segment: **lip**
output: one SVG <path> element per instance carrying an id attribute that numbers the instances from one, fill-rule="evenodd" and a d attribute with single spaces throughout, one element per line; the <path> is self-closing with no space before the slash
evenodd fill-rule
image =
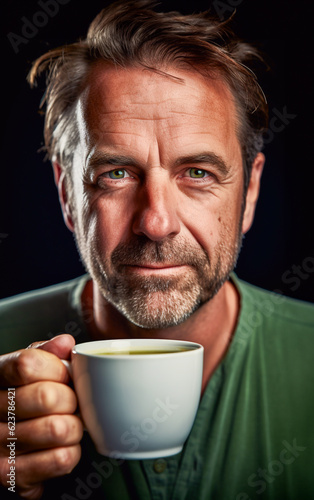
<path id="1" fill-rule="evenodd" d="M 154 269 L 163 269 L 179 267 L 183 267 L 183 265 L 181 264 L 162 263 L 160 264 L 144 263 L 146 264 L 136 265 L 133 266 L 135 267 L 145 268 Z M 131 267 L 133 267 L 132 264 Z"/>
<path id="2" fill-rule="evenodd" d="M 185 270 L 187 266 L 186 265 L 168 264 L 162 263 L 162 264 L 128 265 L 125 267 L 129 270 L 127 271 L 142 274 L 152 274 L 173 273 L 182 272 L 182 270 Z"/>

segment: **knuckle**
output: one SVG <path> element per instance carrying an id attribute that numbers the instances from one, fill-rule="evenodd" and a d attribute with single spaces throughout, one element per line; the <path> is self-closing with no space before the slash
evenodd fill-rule
<path id="1" fill-rule="evenodd" d="M 61 416 L 52 416 L 51 418 L 50 416 L 48 423 L 49 429 L 49 433 L 51 437 L 54 442 L 59 442 L 61 443 L 66 441 L 66 440 L 69 436 L 70 429 L 66 418 L 62 418 Z"/>
<path id="2" fill-rule="evenodd" d="M 37 391 L 37 398 L 40 406 L 43 410 L 51 412 L 57 410 L 57 406 L 59 398 L 58 391 L 53 383 L 46 382 L 38 384 Z"/>
<path id="3" fill-rule="evenodd" d="M 59 448 L 54 450 L 54 466 L 55 470 L 64 473 L 69 469 L 71 468 L 72 464 L 72 454 L 70 448 L 66 447 L 62 448 Z"/>
<path id="4" fill-rule="evenodd" d="M 15 359 L 15 370 L 19 378 L 24 382 L 31 381 L 34 377 L 35 373 L 39 374 L 46 368 L 47 362 L 43 355 L 43 351 L 41 351 L 34 349 L 27 349 L 21 351 L 19 355 Z"/>
<path id="5" fill-rule="evenodd" d="M 71 472 L 76 465 L 80 457 L 80 451 L 78 455 L 77 445 L 74 447 L 67 447 L 59 448 L 54 450 L 54 466 L 56 471 L 60 474 L 67 474 Z"/>
<path id="6" fill-rule="evenodd" d="M 15 362 L 15 366 L 14 368 L 18 376 L 22 381 L 26 381 L 27 382 L 30 378 L 32 371 L 32 362 L 33 356 L 31 352 L 32 351 L 23 350 L 25 351 L 21 351 L 20 355 L 16 357 Z"/>

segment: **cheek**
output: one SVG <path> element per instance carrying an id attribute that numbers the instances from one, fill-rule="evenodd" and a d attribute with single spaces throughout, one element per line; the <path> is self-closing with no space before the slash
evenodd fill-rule
<path id="1" fill-rule="evenodd" d="M 121 203 L 121 199 L 119 202 L 112 199 L 99 196 L 87 209 L 85 215 L 85 233 L 89 242 L 96 242 L 96 244 L 100 250 L 108 255 L 112 253 L 112 252 L 121 241 L 125 241 L 127 239 L 130 232 L 130 209 L 128 203 Z"/>
<path id="2" fill-rule="evenodd" d="M 194 203 L 190 204 L 190 209 L 185 210 L 183 216 L 184 226 L 190 234 L 198 243 L 202 247 L 207 251 L 209 255 L 213 255 L 216 249 L 222 245 L 232 247 L 238 236 L 239 225 L 241 210 L 241 203 L 238 198 L 230 196 L 226 197 L 225 201 L 217 198 L 210 198 L 211 194 L 206 202 L 198 204 Z"/>

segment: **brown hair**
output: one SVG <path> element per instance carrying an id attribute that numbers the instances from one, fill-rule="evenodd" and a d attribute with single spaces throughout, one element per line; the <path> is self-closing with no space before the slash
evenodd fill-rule
<path id="1" fill-rule="evenodd" d="M 244 168 L 244 181 L 245 193 L 249 180 L 253 161 L 256 155 L 263 147 L 263 133 L 267 126 L 268 113 L 266 100 L 254 74 L 247 66 L 249 61 L 260 56 L 253 47 L 239 40 L 230 29 L 227 21 L 221 22 L 208 12 L 184 16 L 177 12 L 162 13 L 152 10 L 155 3 L 148 0 L 138 0 L 125 2 L 120 0 L 101 11 L 90 25 L 86 38 L 70 45 L 51 50 L 36 60 L 29 75 L 30 84 L 34 84 L 37 76 L 45 70 L 47 74 L 47 89 L 43 100 L 46 104 L 45 134 L 45 143 L 49 158 L 57 157 L 63 167 L 69 174 L 74 150 L 78 140 L 78 133 L 74 116 L 75 106 L 93 63 L 100 59 L 120 67 L 141 66 L 158 72 L 167 66 L 183 66 L 191 70 L 200 72 L 207 77 L 214 78 L 220 77 L 227 83 L 235 100 L 239 125 L 237 133 L 241 145 Z"/>

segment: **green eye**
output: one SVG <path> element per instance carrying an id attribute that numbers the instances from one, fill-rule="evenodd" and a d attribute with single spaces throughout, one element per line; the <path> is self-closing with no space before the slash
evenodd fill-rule
<path id="1" fill-rule="evenodd" d="M 121 169 L 115 169 L 117 170 L 113 170 L 108 173 L 110 178 L 113 179 L 121 179 L 125 177 L 125 170 Z"/>
<path id="2" fill-rule="evenodd" d="M 191 178 L 195 178 L 200 179 L 198 178 L 203 178 L 205 177 L 207 172 L 205 170 L 196 168 L 191 168 L 190 171 L 190 176 Z"/>

